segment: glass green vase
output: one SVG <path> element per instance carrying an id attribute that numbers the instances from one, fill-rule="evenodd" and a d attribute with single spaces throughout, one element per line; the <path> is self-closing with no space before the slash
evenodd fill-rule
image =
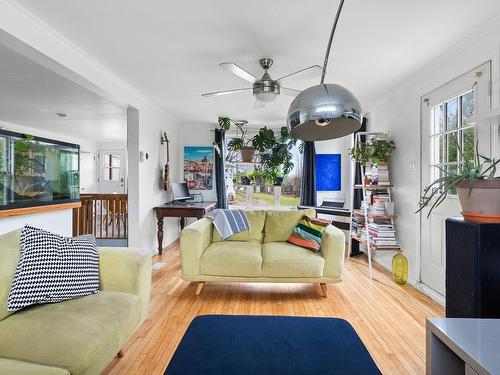
<path id="1" fill-rule="evenodd" d="M 393 256 L 392 261 L 392 272 L 393 278 L 395 282 L 402 285 L 406 283 L 408 278 L 408 261 L 401 251 Z"/>

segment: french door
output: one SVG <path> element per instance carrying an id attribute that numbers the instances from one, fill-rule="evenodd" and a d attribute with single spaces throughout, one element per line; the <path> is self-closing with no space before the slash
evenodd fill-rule
<path id="1" fill-rule="evenodd" d="M 470 159 L 475 156 L 475 143 L 479 140 L 479 153 L 487 156 L 491 155 L 490 134 L 490 126 L 480 126 L 470 125 L 467 120 L 472 116 L 488 111 L 491 106 L 491 62 L 488 62 L 455 79 L 426 95 L 422 97 L 421 109 L 421 137 L 422 143 L 421 154 L 422 188 L 428 186 L 435 180 L 444 175 L 443 169 L 451 172 L 460 170 L 465 158 Z M 421 282 L 427 287 L 441 295 L 445 295 L 445 221 L 447 217 L 460 216 L 460 205 L 456 192 L 453 188 L 444 202 L 430 213 L 428 207 L 421 213 L 420 228 L 420 274 Z"/>

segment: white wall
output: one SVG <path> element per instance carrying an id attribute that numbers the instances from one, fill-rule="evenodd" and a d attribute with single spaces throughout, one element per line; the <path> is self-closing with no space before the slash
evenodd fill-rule
<path id="1" fill-rule="evenodd" d="M 413 161 L 419 163 L 420 147 L 420 102 L 422 96 L 460 75 L 489 60 L 493 60 L 493 82 L 497 82 L 499 77 L 498 73 L 499 69 L 498 63 L 500 40 L 500 18 L 496 21 L 488 24 L 467 39 L 454 46 L 425 68 L 377 103 L 369 108 L 370 114 L 368 125 L 370 131 L 384 131 L 389 133 L 396 142 L 397 149 L 391 157 L 390 166 L 390 175 L 395 186 L 394 196 L 397 219 L 397 235 L 403 249 L 408 256 L 410 267 L 410 280 L 419 281 L 419 264 L 420 260 L 419 249 L 419 215 L 414 214 L 420 194 L 420 166 L 415 170 L 411 170 L 410 166 Z M 377 255 L 378 260 L 389 269 L 391 254 Z M 494 85 L 494 102 L 498 103 L 498 86 Z"/>
<path id="2" fill-rule="evenodd" d="M 4 0 L 0 0 L 0 42 L 80 85 L 123 107 L 132 106 L 139 111 L 138 117 L 133 134 L 135 148 L 128 147 L 129 169 L 129 189 L 131 210 L 129 220 L 129 245 L 143 248 L 150 252 L 156 252 L 156 222 L 153 212 L 153 207 L 164 202 L 166 198 L 165 192 L 160 187 L 160 129 L 166 130 L 173 142 L 177 142 L 177 130 L 175 120 L 157 104 L 152 102 L 105 67 L 27 11 Z M 173 223 L 166 223 L 165 245 L 177 239 L 177 230 Z M 139 150 L 150 153 L 150 159 L 139 164 L 138 156 Z M 172 171 L 177 169 L 179 160 L 178 155 L 172 152 Z M 128 136 L 132 136 L 129 127 Z M 135 174 L 132 179 L 131 169 Z M 0 231 L 2 226 L 2 221 L 0 221 Z"/>
<path id="3" fill-rule="evenodd" d="M 341 154 L 341 191 L 317 191 L 317 204 L 320 205 L 324 199 L 331 198 L 335 198 L 344 199 L 345 201 L 344 208 L 350 208 L 351 188 L 352 184 L 351 177 L 352 163 L 347 151 L 352 146 L 352 135 L 344 137 L 327 141 L 315 142 L 315 146 L 316 154 L 334 154 L 336 153 Z"/>

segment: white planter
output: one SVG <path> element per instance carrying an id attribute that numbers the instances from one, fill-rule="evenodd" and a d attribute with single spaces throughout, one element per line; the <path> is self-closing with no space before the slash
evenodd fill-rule
<path id="1" fill-rule="evenodd" d="M 253 186 L 249 185 L 247 185 L 245 186 L 246 192 L 246 207 L 251 208 L 253 204 Z"/>
<path id="2" fill-rule="evenodd" d="M 281 191 L 282 187 L 280 186 L 274 186 L 274 207 L 276 208 L 280 208 L 281 195 Z"/>

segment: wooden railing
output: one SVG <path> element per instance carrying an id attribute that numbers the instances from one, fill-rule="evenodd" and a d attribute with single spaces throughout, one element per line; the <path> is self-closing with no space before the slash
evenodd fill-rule
<path id="1" fill-rule="evenodd" d="M 73 209 L 73 235 L 92 234 L 98 239 L 127 239 L 128 233 L 128 209 L 127 194 L 80 194 L 81 203 L 81 207 Z"/>

